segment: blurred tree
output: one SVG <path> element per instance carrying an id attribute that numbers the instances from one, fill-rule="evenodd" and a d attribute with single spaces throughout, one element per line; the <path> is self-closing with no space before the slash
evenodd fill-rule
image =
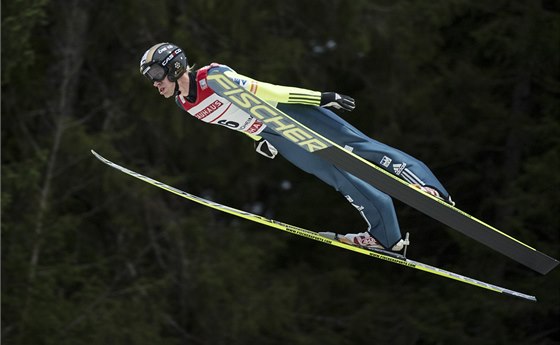
<path id="1" fill-rule="evenodd" d="M 294 0 L 258 2 L 176 1 L 39 0 L 6 2 L 2 16 L 2 339 L 11 344 L 171 344 L 175 343 L 350 344 L 386 338 L 397 344 L 555 344 L 560 340 L 558 273 L 536 278 L 518 266 L 408 208 L 397 204 L 404 231 L 412 231 L 414 258 L 543 297 L 540 304 L 528 304 L 327 247 L 221 215 L 132 180 L 96 162 L 88 152 L 92 148 L 118 162 L 172 185 L 243 209 L 260 209 L 265 215 L 318 230 L 362 231 L 364 222 L 335 191 L 278 158 L 272 162 L 253 153 L 252 143 L 240 134 L 202 124 L 163 100 L 137 71 L 142 52 L 159 41 L 174 41 L 185 49 L 190 62 L 198 68 L 216 60 L 261 81 L 350 94 L 358 100 L 358 108 L 346 118 L 369 135 L 423 159 L 435 170 L 461 207 L 558 258 L 558 192 L 560 182 L 554 168 L 559 160 L 560 11 L 551 1 L 500 1 L 491 3 L 468 0 L 429 2 L 417 0 L 387 1 Z"/>

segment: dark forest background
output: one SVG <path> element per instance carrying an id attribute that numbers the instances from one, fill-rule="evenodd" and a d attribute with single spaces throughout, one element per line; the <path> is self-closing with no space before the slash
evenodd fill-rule
<path id="1" fill-rule="evenodd" d="M 552 256 L 560 258 L 560 3 L 554 0 L 488 1 L 362 0 L 250 1 L 15 0 L 2 2 L 2 339 L 4 344 L 416 344 L 560 344 L 560 270 L 541 276 L 396 201 L 402 229 L 411 233 L 410 258 L 539 297 L 534 304 L 300 238 L 210 210 L 128 177 L 100 163 L 88 152 L 91 148 L 116 162 L 184 190 L 236 207 L 318 231 L 361 232 L 366 225 L 356 211 L 334 190 L 280 158 L 271 161 L 253 152 L 253 142 L 240 133 L 206 125 L 180 111 L 171 100 L 165 101 L 138 71 L 139 58 L 148 47 L 160 41 L 172 41 L 185 49 L 190 63 L 199 67 L 218 61 L 260 81 L 352 95 L 357 101 L 356 111 L 341 115 L 370 136 L 419 157 L 430 166 L 452 194 L 459 207 Z"/>

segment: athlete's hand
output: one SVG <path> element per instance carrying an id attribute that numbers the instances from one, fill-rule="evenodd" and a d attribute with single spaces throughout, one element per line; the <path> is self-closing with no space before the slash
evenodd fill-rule
<path id="1" fill-rule="evenodd" d="M 353 98 L 348 96 L 339 94 L 334 92 L 322 92 L 321 97 L 320 107 L 332 107 L 336 109 L 341 109 L 351 111 L 355 108 L 355 102 Z"/>
<path id="2" fill-rule="evenodd" d="M 258 153 L 268 158 L 272 159 L 276 158 L 275 157 L 278 153 L 277 149 L 266 140 L 262 137 L 261 139 L 255 142 L 255 148 Z"/>

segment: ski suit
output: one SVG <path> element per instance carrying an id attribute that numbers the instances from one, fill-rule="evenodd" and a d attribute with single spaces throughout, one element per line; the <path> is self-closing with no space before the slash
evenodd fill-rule
<path id="1" fill-rule="evenodd" d="M 277 149 L 279 154 L 299 168 L 317 177 L 340 192 L 360 213 L 366 221 L 369 233 L 386 248 L 390 248 L 401 239 L 401 234 L 391 197 L 358 178 L 300 147 L 272 130 L 259 120 L 246 113 L 227 100 L 218 95 L 207 85 L 206 78 L 209 69 L 219 65 L 213 64 L 189 73 L 190 84 L 188 96 L 180 95 L 176 97 L 176 102 L 179 107 L 198 119 L 208 123 L 221 125 L 245 133 L 257 140 L 264 138 Z M 260 82 L 229 70 L 226 75 L 239 85 L 287 114 L 299 122 L 347 149 L 409 182 L 437 189 L 443 197 L 448 198 L 447 191 L 424 163 L 401 151 L 370 138 L 328 109 L 320 107 L 321 92 Z"/>

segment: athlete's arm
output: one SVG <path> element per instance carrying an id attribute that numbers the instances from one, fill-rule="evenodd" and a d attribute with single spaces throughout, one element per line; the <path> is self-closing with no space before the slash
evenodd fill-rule
<path id="1" fill-rule="evenodd" d="M 229 71 L 224 73 L 242 87 L 264 100 L 269 102 L 278 103 L 301 104 L 312 105 L 319 106 L 321 101 L 321 92 L 309 90 L 301 88 L 283 86 L 257 81 L 253 79 L 236 73 L 232 71 Z"/>
<path id="2" fill-rule="evenodd" d="M 321 92 L 300 88 L 277 85 L 258 81 L 243 75 L 237 74 L 232 70 L 224 73 L 242 87 L 264 100 L 274 105 L 279 103 L 298 104 L 302 104 L 314 106 L 331 107 L 338 109 L 342 109 L 350 111 L 355 108 L 355 102 L 353 98 L 333 92 Z"/>

